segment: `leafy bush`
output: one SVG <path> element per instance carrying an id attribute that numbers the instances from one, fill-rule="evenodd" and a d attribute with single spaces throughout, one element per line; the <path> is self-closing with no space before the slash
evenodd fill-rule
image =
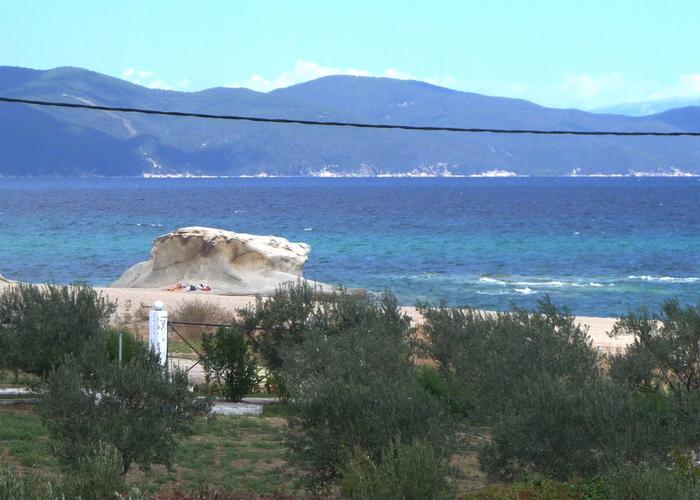
<path id="1" fill-rule="evenodd" d="M 105 339 L 108 358 L 111 361 L 118 361 L 118 356 L 119 336 L 122 335 L 122 361 L 127 362 L 132 359 L 138 347 L 139 340 L 130 332 L 113 328 L 109 328 L 106 332 L 106 339 Z"/>
<path id="2" fill-rule="evenodd" d="M 308 472 L 308 479 L 316 486 L 338 477 L 345 453 L 358 447 L 366 451 L 373 461 L 378 461 L 382 452 L 392 440 L 398 438 L 405 442 L 421 439 L 429 443 L 441 457 L 448 455 L 453 437 L 454 423 L 441 402 L 421 388 L 415 375 L 409 318 L 401 314 L 395 299 L 388 295 L 378 304 L 363 298 L 352 298 L 339 294 L 336 306 L 328 306 L 334 313 L 317 317 L 324 320 L 307 325 L 303 343 L 289 346 L 283 360 L 290 398 L 299 413 L 290 417 L 288 443 L 293 451 L 293 460 Z"/>
<path id="3" fill-rule="evenodd" d="M 480 451 L 481 466 L 490 476 L 503 479 L 520 479 L 532 471 L 558 479 L 577 477 L 590 478 L 613 467 L 630 462 L 637 463 L 665 455 L 673 445 L 678 428 L 672 415 L 657 406 L 638 401 L 634 393 L 624 387 L 602 378 L 579 385 L 564 380 L 543 376 L 523 388 L 523 393 L 514 401 L 511 409 L 503 414 L 493 427 L 492 441 Z"/>
<path id="4" fill-rule="evenodd" d="M 87 454 L 78 459 L 77 468 L 70 473 L 66 479 L 64 487 L 69 493 L 69 497 L 88 499 L 94 499 L 115 497 L 123 487 L 122 476 L 122 461 L 118 451 L 113 446 L 98 442 L 96 447 L 89 450 Z"/>
<path id="5" fill-rule="evenodd" d="M 79 357 L 92 342 L 100 337 L 115 309 L 115 305 L 89 286 L 81 285 L 69 286 L 17 284 L 6 289 L 0 297 L 0 344 L 4 353 L 1 360 L 6 368 L 22 370 L 45 378 L 51 370 L 61 362 L 64 356 L 69 353 Z"/>
<path id="6" fill-rule="evenodd" d="M 255 387 L 258 381 L 257 370 L 257 363 L 250 353 L 246 339 L 238 327 L 221 327 L 214 333 L 204 334 L 202 340 L 204 352 L 206 356 L 202 362 L 208 376 L 222 379 L 224 386 L 224 393 L 227 398 L 233 401 L 239 401 Z"/>
<path id="7" fill-rule="evenodd" d="M 95 456 L 99 465 L 85 463 L 77 474 L 73 472 L 62 481 L 57 478 L 52 481 L 47 481 L 28 474 L 23 474 L 12 469 L 8 466 L 0 463 L 0 498 L 4 500 L 28 500 L 32 499 L 53 500 L 87 500 L 107 498 L 126 500 L 145 500 L 145 495 L 135 486 L 131 486 L 124 494 L 119 476 L 118 467 L 115 480 L 113 451 L 98 451 Z M 117 456 L 117 466 L 119 465 Z"/>
<path id="8" fill-rule="evenodd" d="M 232 320 L 232 314 L 228 311 L 216 303 L 197 299 L 191 300 L 184 300 L 178 303 L 171 316 L 172 320 L 185 323 L 210 324 L 229 324 Z M 203 327 L 192 325 L 177 325 L 177 331 L 184 337 L 188 339 L 198 339 L 203 332 Z"/>
<path id="9" fill-rule="evenodd" d="M 12 469 L 6 464 L 0 463 L 0 498 L 7 500 L 24 500 L 30 498 L 41 498 L 39 486 L 36 481 L 29 477 L 21 475 Z"/>
<path id="10" fill-rule="evenodd" d="M 684 475 L 679 469 L 670 470 L 665 466 L 644 464 L 635 466 L 625 465 L 610 471 L 598 479 L 595 483 L 595 488 L 588 488 L 591 493 L 597 494 L 596 499 L 605 500 L 644 500 L 648 499 L 663 500 L 690 500 L 700 498 L 700 481 L 696 474 L 692 476 Z"/>
<path id="11" fill-rule="evenodd" d="M 637 398 L 649 405 L 655 405 L 673 416 L 677 428 L 675 445 L 687 449 L 696 449 L 700 443 L 700 307 L 682 307 L 677 300 L 668 300 L 663 303 L 660 314 L 651 315 L 646 308 L 619 319 L 614 328 L 612 335 L 634 335 L 634 341 L 624 353 L 610 356 L 610 373 L 612 378 L 637 391 Z"/>
<path id="12" fill-rule="evenodd" d="M 94 373 L 84 374 L 75 358 L 69 356 L 50 376 L 41 406 L 42 418 L 60 458 L 74 468 L 79 466 L 80 459 L 99 443 L 110 444 L 119 451 L 123 475 L 134 462 L 147 469 L 152 463 L 171 464 L 178 437 L 190 434 L 193 417 L 210 409 L 210 401 L 197 399 L 189 390 L 185 373 L 177 371 L 169 374 L 160 366 L 157 356 L 140 344 L 131 359 L 120 367 L 117 363 L 107 361 L 103 353 L 103 362 L 93 362 Z"/>
<path id="13" fill-rule="evenodd" d="M 619 319 L 614 328 L 612 335 L 634 335 L 634 340 L 625 353 L 613 356 L 611 362 L 611 373 L 614 378 L 640 388 L 649 390 L 658 389 L 677 393 L 694 391 L 700 388 L 700 307 L 682 307 L 677 300 L 667 300 L 662 306 L 662 313 L 658 315 L 650 315 L 649 310 L 643 309 L 638 313 L 631 313 Z"/>
<path id="14" fill-rule="evenodd" d="M 424 442 L 419 441 L 410 445 L 392 442 L 382 453 L 381 460 L 378 465 L 363 450 L 356 450 L 342 470 L 343 479 L 342 486 L 343 498 L 362 500 L 382 500 L 390 498 L 401 499 L 444 499 L 456 497 L 454 489 L 447 480 L 450 471 L 444 458 L 435 453 L 431 446 Z"/>
<path id="15" fill-rule="evenodd" d="M 493 485 L 478 493 L 465 497 L 471 500 L 517 500 L 521 499 L 534 500 L 606 500 L 598 495 L 597 486 L 589 487 L 587 483 L 573 483 L 556 481 L 544 478 L 527 482 L 521 482 L 513 484 L 499 484 Z M 593 489 L 593 495 L 588 491 Z"/>
<path id="16" fill-rule="evenodd" d="M 421 386 L 425 390 L 434 396 L 443 400 L 454 414 L 464 417 L 468 416 L 473 408 L 474 404 L 474 389 L 453 376 L 446 380 L 443 375 L 434 367 L 429 365 L 422 365 L 417 368 L 417 375 L 418 381 Z"/>
<path id="17" fill-rule="evenodd" d="M 419 310 L 425 319 L 423 328 L 429 342 L 427 346 L 428 353 L 435 360 L 444 379 L 458 381 L 464 389 L 473 391 L 474 403 L 474 416 L 488 423 L 509 408 L 514 400 L 532 380 L 544 374 L 556 379 L 565 379 L 573 383 L 582 383 L 598 376 L 598 353 L 593 347 L 586 330 L 580 327 L 567 309 L 557 309 L 547 297 L 534 312 L 517 308 L 507 313 L 487 313 L 472 309 L 449 308 L 444 305 L 437 307 L 419 304 Z"/>
<path id="18" fill-rule="evenodd" d="M 319 302 L 323 299 L 316 288 L 305 281 L 298 281 L 294 283 L 282 284 L 268 300 L 257 297 L 255 305 L 246 307 L 237 311 L 245 331 L 251 340 L 257 352 L 259 352 L 267 368 L 278 375 L 283 363 L 283 353 L 287 344 L 296 344 L 301 343 L 312 324 L 316 323 L 316 314 L 319 310 Z"/>
<path id="19" fill-rule="evenodd" d="M 430 343 L 427 348 L 436 361 L 443 380 L 458 380 L 474 391 L 474 416 L 493 428 L 493 440 L 480 451 L 481 466 L 490 476 L 502 479 L 517 479 L 533 472 L 560 479 L 575 477 L 590 477 L 627 462 L 635 463 L 666 455 L 672 446 L 692 442 L 692 436 L 700 436 L 700 398 L 689 397 L 670 399 L 659 393 L 639 393 L 608 379 L 601 371 L 599 355 L 593 347 L 585 329 L 581 328 L 567 309 L 557 309 L 547 297 L 535 311 L 516 309 L 509 313 L 490 314 L 468 309 L 420 306 L 420 310 L 426 318 L 425 331 Z"/>

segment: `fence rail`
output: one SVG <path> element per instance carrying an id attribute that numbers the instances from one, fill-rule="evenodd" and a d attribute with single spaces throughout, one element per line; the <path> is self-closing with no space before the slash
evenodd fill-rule
<path id="1" fill-rule="evenodd" d="M 185 333 L 182 328 L 200 327 L 199 333 L 200 337 L 209 331 L 223 327 L 229 327 L 234 326 L 227 324 L 186 322 L 168 320 L 167 328 L 168 336 L 168 346 L 170 346 L 172 337 L 181 341 L 189 348 L 190 352 L 180 352 L 174 353 L 168 348 L 166 360 L 166 365 L 169 370 L 179 369 L 185 371 L 190 384 L 202 384 L 210 382 L 204 365 L 207 355 L 202 350 L 195 345 L 197 342 L 192 340 L 192 336 Z M 216 374 L 219 379 L 222 379 L 221 374 L 213 368 L 209 368 Z"/>

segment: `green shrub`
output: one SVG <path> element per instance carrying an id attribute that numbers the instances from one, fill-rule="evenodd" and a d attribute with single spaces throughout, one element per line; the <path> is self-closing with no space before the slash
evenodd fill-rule
<path id="1" fill-rule="evenodd" d="M 7 500 L 23 500 L 31 498 L 40 498 L 39 487 L 36 480 L 30 477 L 24 476 L 13 470 L 6 464 L 0 463 L 0 498 Z"/>
<path id="2" fill-rule="evenodd" d="M 121 458 L 122 473 L 126 473 L 134 462 L 146 469 L 153 463 L 170 465 L 179 436 L 190 434 L 194 415 L 208 411 L 210 400 L 196 398 L 189 390 L 185 373 L 178 371 L 169 374 L 160 366 L 157 356 L 140 343 L 131 360 L 120 365 L 107 361 L 103 351 L 103 362 L 92 362 L 94 373 L 84 374 L 79 363 L 70 356 L 50 375 L 41 407 L 42 419 L 54 442 L 58 457 L 74 468 L 79 466 L 80 458 L 89 454 L 98 443 L 106 443 L 117 449 Z"/>
<path id="3" fill-rule="evenodd" d="M 700 498 L 700 480 L 696 477 L 689 477 L 680 473 L 677 469 L 671 470 L 659 465 L 642 465 L 635 466 L 625 465 L 610 471 L 598 479 L 595 490 L 600 500 L 645 500 L 649 499 L 662 500 L 692 500 Z"/>
<path id="4" fill-rule="evenodd" d="M 446 382 L 440 374 L 434 367 L 428 365 L 425 365 L 417 367 L 417 379 L 422 388 L 434 396 L 440 398 L 447 398 L 448 396 L 449 390 Z"/>
<path id="5" fill-rule="evenodd" d="M 427 351 L 437 363 L 440 372 L 445 381 L 456 380 L 464 391 L 473 390 L 474 417 L 485 423 L 490 423 L 511 406 L 512 402 L 534 378 L 544 375 L 568 380 L 574 383 L 581 383 L 599 376 L 598 356 L 585 329 L 581 328 L 567 309 L 557 309 L 547 297 L 534 312 L 518 309 L 505 313 L 487 313 L 472 309 L 449 308 L 444 305 L 435 307 L 419 304 L 419 310 L 426 320 L 423 327 L 428 340 Z"/>
<path id="6" fill-rule="evenodd" d="M 532 472 L 563 480 L 575 477 L 590 478 L 609 469 L 628 462 L 641 462 L 663 456 L 671 449 L 677 428 L 671 415 L 652 405 L 640 404 L 629 389 L 602 378 L 582 384 L 574 384 L 568 381 L 544 376 L 531 381 L 512 405 L 493 426 L 492 439 L 480 452 L 480 461 L 483 469 L 492 477 L 502 479 L 521 479 Z"/>
<path id="7" fill-rule="evenodd" d="M 329 320 L 308 325 L 304 341 L 288 348 L 283 359 L 290 399 L 298 412 L 289 418 L 288 443 L 293 452 L 293 461 L 306 471 L 312 484 L 319 485 L 338 477 L 344 457 L 348 450 L 360 448 L 366 451 L 373 460 L 379 460 L 382 452 L 395 437 L 409 443 L 419 439 L 427 441 L 441 457 L 448 456 L 454 437 L 454 424 L 442 402 L 421 388 L 415 375 L 410 322 L 399 310 L 395 299 L 388 295 L 378 304 L 365 299 L 349 298 L 341 294 L 337 298 L 338 304 L 330 307 L 335 313 L 323 317 Z"/>
<path id="8" fill-rule="evenodd" d="M 216 303 L 197 299 L 180 301 L 173 311 L 171 316 L 172 320 L 185 323 L 206 324 L 227 324 L 231 323 L 233 314 Z M 207 327 L 196 325 L 175 325 L 178 333 L 188 340 L 198 340 Z"/>
<path id="9" fill-rule="evenodd" d="M 209 378 L 215 378 L 223 383 L 224 395 L 232 401 L 239 401 L 256 387 L 258 382 L 257 369 L 257 363 L 250 353 L 246 339 L 238 327 L 221 327 L 214 333 L 204 334 L 202 338 L 203 349 L 206 356 L 202 362 Z"/>
<path id="10" fill-rule="evenodd" d="M 67 353 L 79 357 L 90 344 L 100 337 L 115 309 L 115 305 L 87 285 L 67 286 L 18 284 L 6 289 L 0 296 L 0 344 L 4 353 L 1 360 L 6 368 L 22 370 L 45 378 L 52 369 L 58 365 Z"/>
<path id="11" fill-rule="evenodd" d="M 417 376 L 419 384 L 429 393 L 438 398 L 442 399 L 453 413 L 462 417 L 467 417 L 471 412 L 474 406 L 474 401 L 475 397 L 473 388 L 462 382 L 454 376 L 450 376 L 448 381 L 434 366 L 424 365 L 417 368 Z"/>
<path id="12" fill-rule="evenodd" d="M 650 315 L 649 310 L 643 309 L 638 313 L 630 313 L 616 322 L 612 335 L 634 335 L 634 341 L 625 352 L 612 357 L 611 374 L 617 379 L 643 389 L 659 389 L 677 392 L 688 392 L 700 389 L 700 307 L 682 307 L 677 300 L 668 300 L 663 303 L 661 315 Z"/>
<path id="13" fill-rule="evenodd" d="M 382 453 L 380 462 L 376 464 L 366 452 L 357 449 L 342 470 L 343 479 L 342 486 L 343 498 L 362 500 L 380 500 L 389 499 L 422 500 L 456 498 L 456 493 L 447 479 L 450 471 L 444 458 L 435 453 L 431 446 L 424 442 L 419 441 L 410 445 L 392 442 Z"/>
<path id="14" fill-rule="evenodd" d="M 529 482 L 523 482 L 512 484 L 501 484 L 493 485 L 478 493 L 465 497 L 471 500 L 517 500 L 521 499 L 534 500 L 606 500 L 602 497 L 598 496 L 597 489 L 593 489 L 593 495 L 589 492 L 592 488 L 588 487 L 588 483 L 573 483 L 550 480 L 545 478 Z"/>
<path id="15" fill-rule="evenodd" d="M 114 328 L 109 328 L 106 332 L 106 339 L 105 339 L 108 358 L 111 361 L 118 361 L 118 356 L 119 336 L 122 335 L 122 361 L 127 362 L 132 359 L 140 341 L 131 332 Z"/>
<path id="16" fill-rule="evenodd" d="M 624 353 L 610 356 L 610 374 L 612 378 L 636 391 L 638 403 L 664 411 L 673 418 L 677 429 L 674 442 L 676 446 L 686 449 L 696 449 L 700 444 L 700 307 L 682 307 L 677 300 L 668 300 L 663 303 L 660 314 L 651 315 L 646 308 L 619 319 L 614 328 L 612 335 L 634 335 L 634 341 Z"/>
<path id="17" fill-rule="evenodd" d="M 257 298 L 255 305 L 240 309 L 238 313 L 245 331 L 250 338 L 257 352 L 259 352 L 266 367 L 274 373 L 278 373 L 282 367 L 283 360 L 282 356 L 287 344 L 297 344 L 302 342 L 308 329 L 316 322 L 316 314 L 319 309 L 318 303 L 322 298 L 317 289 L 306 281 L 298 281 L 294 283 L 282 284 L 269 299 Z"/>
<path id="18" fill-rule="evenodd" d="M 122 460 L 117 449 L 110 445 L 100 442 L 95 447 L 90 449 L 87 454 L 78 459 L 77 467 L 69 472 L 64 487 L 69 493 L 68 497 L 87 499 L 114 498 L 123 487 L 122 476 Z"/>

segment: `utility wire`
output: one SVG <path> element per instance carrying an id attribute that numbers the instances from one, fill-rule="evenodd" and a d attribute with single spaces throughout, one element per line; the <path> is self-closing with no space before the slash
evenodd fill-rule
<path id="1" fill-rule="evenodd" d="M 394 129 L 418 131 L 436 131 L 470 133 L 515 134 L 557 135 L 600 136 L 700 136 L 700 132 L 680 131 L 676 132 L 638 131 L 627 132 L 621 131 L 591 131 L 557 130 L 507 129 L 422 126 L 387 124 L 375 124 L 352 122 L 323 121 L 279 118 L 269 118 L 249 116 L 225 115 L 133 108 L 94 105 L 2 97 L 0 95 L 0 102 L 7 103 L 17 103 L 44 106 L 85 109 L 103 111 L 107 111 L 183 117 L 268 123 L 309 125 L 318 126 L 347 127 L 373 129 Z"/>

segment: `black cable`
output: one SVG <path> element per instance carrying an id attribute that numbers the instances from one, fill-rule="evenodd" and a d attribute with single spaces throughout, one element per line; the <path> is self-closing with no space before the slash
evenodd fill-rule
<path id="1" fill-rule="evenodd" d="M 200 113 L 169 111 L 135 108 L 116 107 L 59 102 L 0 97 L 0 102 L 29 104 L 33 105 L 84 109 L 157 115 L 211 119 L 273 123 L 324 126 L 378 129 L 393 129 L 423 131 L 436 131 L 474 133 L 512 134 L 559 135 L 598 136 L 700 136 L 700 132 L 663 132 L 643 131 L 635 132 L 599 131 L 547 130 L 513 129 L 473 128 L 376 124 L 309 120 L 229 115 L 220 115 Z"/>

